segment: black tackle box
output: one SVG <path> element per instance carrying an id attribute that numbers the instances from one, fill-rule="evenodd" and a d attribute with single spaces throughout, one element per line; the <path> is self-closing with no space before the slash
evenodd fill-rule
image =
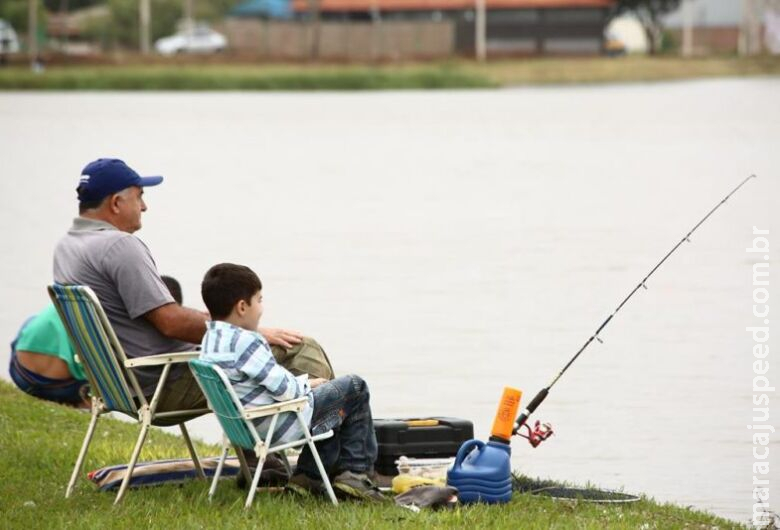
<path id="1" fill-rule="evenodd" d="M 432 417 L 430 418 L 396 419 L 374 419 L 374 425 L 378 446 L 378 456 L 375 466 L 377 473 L 392 476 L 399 474 L 395 462 L 400 456 L 415 458 L 441 458 L 454 457 L 463 442 L 473 438 L 473 423 L 467 420 L 447 417 Z"/>

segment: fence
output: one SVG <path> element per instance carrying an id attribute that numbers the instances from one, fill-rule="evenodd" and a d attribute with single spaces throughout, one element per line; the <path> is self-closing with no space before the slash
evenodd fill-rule
<path id="1" fill-rule="evenodd" d="M 237 52 L 255 54 L 261 58 L 277 60 L 302 60 L 312 58 L 331 60 L 389 60 L 448 57 L 455 53 L 455 25 L 450 21 L 436 21 L 338 22 L 322 22 L 318 24 L 236 19 L 227 19 L 218 29 L 227 36 L 231 48 Z"/>

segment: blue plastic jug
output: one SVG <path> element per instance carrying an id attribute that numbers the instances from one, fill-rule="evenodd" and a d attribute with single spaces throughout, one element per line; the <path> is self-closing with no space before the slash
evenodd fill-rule
<path id="1" fill-rule="evenodd" d="M 497 441 L 490 441 L 486 444 L 478 439 L 466 441 L 460 448 L 453 465 L 447 474 L 447 484 L 456 487 L 459 492 L 458 497 L 461 503 L 481 502 L 490 503 L 502 503 L 509 502 L 512 496 L 512 482 L 510 458 L 512 449 L 508 443 Z"/>

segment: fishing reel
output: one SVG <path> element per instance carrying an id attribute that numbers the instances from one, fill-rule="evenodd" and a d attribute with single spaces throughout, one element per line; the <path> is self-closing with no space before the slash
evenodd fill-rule
<path id="1" fill-rule="evenodd" d="M 518 430 L 517 435 L 526 439 L 527 439 L 531 446 L 535 448 L 554 434 L 554 433 L 551 423 L 542 423 L 537 419 L 532 429 L 527 423 L 522 425 L 520 429 L 526 428 L 528 434 L 524 434 Z"/>

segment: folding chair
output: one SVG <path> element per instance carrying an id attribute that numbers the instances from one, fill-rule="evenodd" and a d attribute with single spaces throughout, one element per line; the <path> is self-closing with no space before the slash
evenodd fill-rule
<path id="1" fill-rule="evenodd" d="M 48 291 L 75 349 L 83 364 L 91 389 L 91 420 L 66 491 L 66 498 L 71 495 L 83 465 L 99 416 L 109 412 L 118 412 L 135 418 L 140 426 L 140 431 L 128 465 L 128 472 L 120 487 L 114 503 L 119 503 L 123 498 L 150 427 L 160 419 L 181 419 L 180 428 L 199 477 L 205 479 L 199 459 L 183 422 L 210 411 L 206 409 L 155 412 L 161 396 L 165 390 L 165 384 L 173 364 L 184 362 L 197 357 L 198 352 L 183 352 L 128 359 L 94 292 L 86 286 L 56 284 L 48 287 Z M 141 367 L 162 366 L 162 372 L 151 401 L 147 401 L 131 368 Z"/>
<path id="2" fill-rule="evenodd" d="M 244 508 L 249 508 L 252 503 L 267 454 L 283 451 L 289 448 L 302 446 L 308 444 L 330 499 L 334 505 L 338 503 L 314 442 L 333 436 L 333 430 L 312 437 L 302 413 L 307 401 L 305 397 L 258 407 L 245 408 L 236 394 L 223 370 L 216 365 L 198 360 L 190 360 L 189 365 L 208 401 L 209 406 L 218 418 L 224 433 L 222 453 L 209 492 L 209 499 L 213 497 L 229 448 L 228 440 L 233 446 L 239 459 L 244 476 L 251 484 Z M 295 413 L 303 433 L 303 438 L 284 444 L 272 445 L 273 435 L 279 415 L 284 413 Z M 251 477 L 241 448 L 254 451 L 258 458 L 258 465 L 253 478 Z M 272 415 L 268 431 L 263 440 L 251 420 Z"/>

